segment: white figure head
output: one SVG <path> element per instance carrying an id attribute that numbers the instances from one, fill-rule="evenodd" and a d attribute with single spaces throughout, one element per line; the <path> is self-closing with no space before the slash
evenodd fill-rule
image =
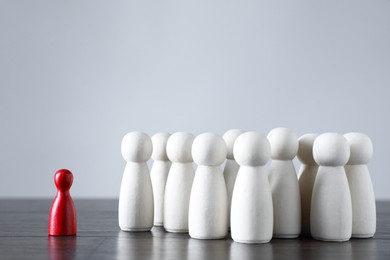
<path id="1" fill-rule="evenodd" d="M 373 145 L 370 138 L 366 135 L 362 133 L 358 133 L 354 132 L 355 133 L 348 133 L 343 136 L 347 139 L 347 140 L 350 146 L 350 156 L 349 160 L 346 164 L 353 165 L 366 164 L 371 160 L 373 153 Z"/>
<path id="2" fill-rule="evenodd" d="M 239 135 L 240 135 L 245 132 L 244 131 L 239 129 L 231 129 L 224 133 L 223 138 L 226 144 L 227 148 L 227 159 L 234 160 L 233 148 L 234 144 L 234 143 Z"/>
<path id="3" fill-rule="evenodd" d="M 216 134 L 212 133 L 205 133 L 198 135 L 195 139 L 193 143 L 192 150 L 192 155 L 194 160 L 198 165 L 213 166 L 217 166 L 223 163 L 226 158 L 227 154 L 227 150 L 225 141 L 222 137 Z"/>
<path id="4" fill-rule="evenodd" d="M 313 154 L 313 144 L 315 140 L 318 136 L 318 134 L 313 133 L 309 133 L 303 135 L 298 139 L 299 145 L 297 156 L 301 163 L 307 165 L 317 165 L 317 164 L 314 159 Z"/>
<path id="5" fill-rule="evenodd" d="M 167 142 L 166 151 L 167 151 L 167 155 L 170 161 L 173 162 L 191 163 L 193 160 L 191 152 L 192 145 L 195 137 L 190 133 L 182 132 L 179 132 L 172 134 L 169 138 Z"/>
<path id="6" fill-rule="evenodd" d="M 123 137 L 121 145 L 121 152 L 124 159 L 128 162 L 145 162 L 149 160 L 151 156 L 153 148 L 152 142 L 150 137 L 146 133 L 138 132 L 134 131 L 127 134 Z"/>
<path id="7" fill-rule="evenodd" d="M 167 161 L 169 160 L 167 155 L 166 148 L 167 142 L 170 135 L 169 133 L 155 133 L 151 138 L 153 145 L 153 151 L 151 157 L 154 160 Z"/>
<path id="8" fill-rule="evenodd" d="M 270 158 L 271 151 L 270 144 L 266 136 L 256 132 L 247 132 L 240 135 L 236 140 L 234 144 L 234 156 L 238 164 L 242 166 L 261 166 L 266 164 Z"/>
<path id="9" fill-rule="evenodd" d="M 318 165 L 323 166 L 333 166 L 331 167 L 344 166 L 349 159 L 350 153 L 350 148 L 347 139 L 343 135 L 336 133 L 325 133 L 318 136 L 315 140 L 313 146 L 313 156 Z"/>
<path id="10" fill-rule="evenodd" d="M 270 143 L 271 147 L 271 158 L 278 160 L 292 160 L 296 156 L 298 149 L 298 137 L 295 132 L 288 128 L 273 128 L 269 133 L 267 137 Z"/>

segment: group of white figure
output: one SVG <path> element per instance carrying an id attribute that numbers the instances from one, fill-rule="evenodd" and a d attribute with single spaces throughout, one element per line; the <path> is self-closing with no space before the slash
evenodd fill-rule
<path id="1" fill-rule="evenodd" d="M 256 132 L 246 132 L 235 129 L 227 131 L 222 137 L 213 133 L 204 133 L 196 137 L 189 133 L 179 132 L 173 134 L 157 133 L 150 138 L 147 134 L 139 132 L 131 132 L 124 136 L 121 147 L 122 156 L 127 162 L 122 181 L 119 200 L 119 227 L 125 231 L 149 231 L 153 225 L 163 226 L 166 231 L 179 233 L 188 232 L 192 238 L 203 239 L 218 239 L 225 238 L 230 227 L 232 240 L 243 243 L 267 243 L 273 238 L 295 238 L 301 235 L 311 236 L 315 239 L 329 241 L 347 241 L 352 237 L 363 238 L 372 237 L 376 230 L 376 213 L 374 193 L 367 165 L 374 153 L 370 137 L 361 133 L 350 133 L 343 135 L 335 133 L 313 134 L 305 134 L 299 138 L 290 128 L 275 128 L 266 136 Z M 298 180 L 293 161 L 295 155 L 301 161 Z M 147 163 L 150 158 L 154 159 L 150 174 Z M 193 160 L 197 165 L 196 174 L 193 168 Z M 220 167 L 225 162 L 224 170 Z"/>

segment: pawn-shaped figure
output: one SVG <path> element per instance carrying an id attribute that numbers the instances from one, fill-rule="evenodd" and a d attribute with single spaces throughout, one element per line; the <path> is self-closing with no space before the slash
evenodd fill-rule
<path id="1" fill-rule="evenodd" d="M 291 129 L 285 128 L 275 128 L 269 132 L 268 136 L 267 136 L 271 146 L 271 157 L 272 159 L 270 167 L 269 180 L 272 192 L 274 216 L 274 221 L 273 236 L 277 238 L 295 238 L 299 236 L 301 231 L 301 206 L 299 186 L 296 172 L 292 160 L 296 156 L 298 149 L 298 137 Z"/>
<path id="2" fill-rule="evenodd" d="M 164 200 L 164 196 L 166 183 L 171 163 L 167 156 L 166 149 L 166 145 L 170 134 L 166 133 L 157 133 L 151 137 L 153 147 L 153 151 L 151 157 L 154 161 L 151 170 L 150 174 L 152 183 L 154 199 L 154 226 L 163 226 L 163 218 L 164 210 L 163 212 Z"/>
<path id="3" fill-rule="evenodd" d="M 227 234 L 227 216 L 228 200 L 226 186 L 221 166 L 225 159 L 227 154 L 226 144 L 222 137 L 216 134 L 210 133 L 204 133 L 196 137 L 193 143 L 192 150 L 193 161 L 198 164 L 193 184 L 190 198 L 189 215 L 189 234 L 192 238 L 203 239 L 218 239 L 225 238 Z"/>
<path id="4" fill-rule="evenodd" d="M 223 139 L 225 140 L 227 148 L 227 158 L 223 173 L 225 180 L 228 196 L 228 227 L 230 227 L 230 212 L 232 195 L 235 182 L 238 171 L 240 166 L 237 163 L 234 157 L 233 150 L 233 148 L 236 138 L 244 132 L 243 130 L 236 129 L 232 129 L 228 131 L 223 135 Z"/>
<path id="5" fill-rule="evenodd" d="M 318 169 L 318 166 L 313 157 L 313 144 L 318 135 L 314 133 L 310 133 L 301 136 L 298 140 L 299 142 L 299 147 L 297 155 L 298 158 L 301 163 L 301 166 L 298 174 L 299 176 L 299 182 L 301 202 L 301 218 L 302 235 L 306 236 L 310 236 L 310 212 L 312 192 L 314 184 Z"/>
<path id="6" fill-rule="evenodd" d="M 54 181 L 57 188 L 57 192 L 56 196 L 53 201 L 50 211 L 48 223 L 48 235 L 53 236 L 63 236 L 76 235 L 77 231 L 77 227 L 76 212 L 74 204 L 69 191 L 73 182 L 73 175 L 69 170 L 65 169 L 60 169 L 55 173 L 54 177 Z"/>
<path id="7" fill-rule="evenodd" d="M 192 185 L 195 174 L 192 163 L 193 161 L 191 152 L 192 144 L 195 138 L 192 134 L 183 132 L 178 132 L 171 135 L 167 143 L 167 157 L 171 160 L 172 164 L 169 172 L 165 190 L 164 205 L 164 229 L 169 232 L 182 233 L 188 232 L 188 219 L 189 203 Z"/>
<path id="8" fill-rule="evenodd" d="M 124 136 L 121 146 L 122 157 L 127 161 L 121 184 L 119 199 L 118 215 L 120 228 L 124 231 L 149 231 L 153 225 L 154 211 L 153 192 L 151 180 L 148 167 L 146 162 L 150 159 L 153 147 L 151 139 L 147 134 L 140 132 L 130 132 Z"/>
<path id="9" fill-rule="evenodd" d="M 376 213 L 375 196 L 367 164 L 371 160 L 373 153 L 373 146 L 371 140 L 367 135 L 360 133 L 349 133 L 344 135 L 350 146 L 350 157 L 345 168 L 351 194 L 352 208 L 352 237 L 359 238 L 366 238 L 373 237 L 376 231 Z"/>
<path id="10" fill-rule="evenodd" d="M 344 166 L 349 159 L 350 153 L 350 148 L 347 139 L 338 133 L 326 133 L 318 136 L 314 142 L 313 147 L 313 155 L 315 160 L 319 166 L 312 193 L 310 220 L 310 225 L 311 235 L 314 239 L 326 241 L 346 241 L 350 239 L 352 228 L 352 208 L 350 192 Z"/>
<path id="11" fill-rule="evenodd" d="M 238 137 L 234 145 L 234 155 L 236 160 L 240 166 L 236 180 L 233 193 L 231 209 L 231 235 L 234 241 L 245 243 L 265 243 L 271 240 L 273 233 L 273 209 L 272 196 L 265 165 L 270 158 L 270 145 L 267 137 L 255 132 L 246 132 Z"/>

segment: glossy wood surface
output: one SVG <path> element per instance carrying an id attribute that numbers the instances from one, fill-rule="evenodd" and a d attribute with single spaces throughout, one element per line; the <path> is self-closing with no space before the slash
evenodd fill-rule
<path id="1" fill-rule="evenodd" d="M 47 237 L 48 216 L 52 200 L 0 200 L 0 259 L 260 259 L 264 260 L 273 259 L 314 259 L 318 260 L 327 259 L 337 260 L 360 259 L 390 259 L 390 201 L 381 201 L 377 202 L 378 225 L 375 237 L 371 239 L 351 239 L 350 241 L 341 243 L 323 242 L 305 238 L 293 239 L 272 239 L 270 243 L 249 245 L 236 243 L 230 237 L 220 240 L 200 240 L 192 239 L 186 234 L 179 234 L 167 233 L 161 228 L 154 227 L 151 232 L 132 233 L 120 231 L 118 225 L 117 200 L 74 200 L 77 212 L 78 226 L 78 234 L 74 237 Z"/>

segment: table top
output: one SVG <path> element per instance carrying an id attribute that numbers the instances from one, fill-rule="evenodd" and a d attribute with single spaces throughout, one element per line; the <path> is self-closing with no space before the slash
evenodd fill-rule
<path id="1" fill-rule="evenodd" d="M 191 239 L 188 234 L 175 234 L 166 232 L 160 227 L 154 227 L 151 232 L 123 232 L 118 228 L 117 212 L 118 200 L 74 200 L 77 212 L 78 230 L 77 236 L 63 237 L 47 237 L 47 223 L 51 200 L 2 200 L 0 202 L 0 259 L 260 259 L 314 259 L 318 260 L 327 259 L 390 259 L 390 201 L 377 201 L 377 232 L 373 239 L 352 239 L 347 242 L 323 242 L 307 238 L 291 239 L 272 239 L 270 243 L 262 244 L 242 244 L 234 242 L 229 235 L 226 239 L 218 240 L 203 240 Z"/>

